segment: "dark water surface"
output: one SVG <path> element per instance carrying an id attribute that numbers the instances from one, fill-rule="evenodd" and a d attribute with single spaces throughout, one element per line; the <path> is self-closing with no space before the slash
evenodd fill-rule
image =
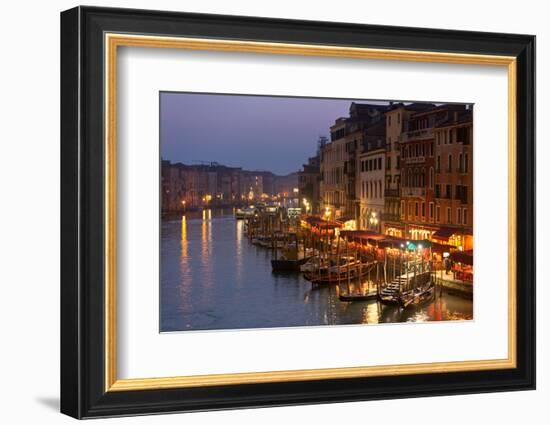
<path id="1" fill-rule="evenodd" d="M 472 301 L 445 293 L 421 307 L 403 310 L 390 306 L 381 305 L 375 301 L 347 303 L 339 300 L 334 287 L 315 288 L 299 274 L 274 274 L 271 270 L 271 251 L 251 244 L 243 231 L 244 221 L 234 219 L 231 210 L 206 210 L 187 214 L 183 217 L 162 220 L 161 226 L 161 331 L 233 329 L 325 325 L 432 321 L 437 320 L 463 320 L 472 318 Z"/>

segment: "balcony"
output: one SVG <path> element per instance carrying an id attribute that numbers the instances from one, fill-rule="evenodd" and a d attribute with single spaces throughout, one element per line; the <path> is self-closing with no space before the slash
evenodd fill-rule
<path id="1" fill-rule="evenodd" d="M 424 188 L 406 187 L 402 187 L 401 192 L 402 196 L 415 197 L 424 197 L 426 193 L 426 189 Z"/>
<path id="2" fill-rule="evenodd" d="M 420 164 L 425 163 L 425 156 L 418 156 L 414 157 L 409 157 L 405 158 L 405 163 L 408 164 Z"/>
<path id="3" fill-rule="evenodd" d="M 399 198 L 400 196 L 400 190 L 398 189 L 385 189 L 384 192 L 384 196 L 387 197 L 392 197 Z"/>
<path id="4" fill-rule="evenodd" d="M 431 128 L 428 128 L 424 129 L 410 131 L 408 132 L 403 135 L 403 142 L 408 142 L 416 140 L 420 140 L 430 138 L 434 137 L 433 136 L 433 129 Z"/>

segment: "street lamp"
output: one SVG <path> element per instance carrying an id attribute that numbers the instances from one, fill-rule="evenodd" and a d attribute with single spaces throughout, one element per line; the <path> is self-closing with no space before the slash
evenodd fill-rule
<path id="1" fill-rule="evenodd" d="M 369 219 L 370 224 L 372 229 L 374 227 L 377 231 L 378 227 L 378 219 L 376 213 L 377 212 L 373 212 L 375 211 L 371 212 L 371 216 Z"/>
<path id="2" fill-rule="evenodd" d="M 309 213 L 310 207 L 310 205 L 307 199 L 305 198 L 303 198 L 303 203 L 305 207 L 306 211 L 306 214 Z"/>

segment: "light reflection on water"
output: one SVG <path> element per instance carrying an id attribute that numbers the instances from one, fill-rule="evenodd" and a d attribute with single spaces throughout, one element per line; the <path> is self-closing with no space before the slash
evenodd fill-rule
<path id="1" fill-rule="evenodd" d="M 335 287 L 312 288 L 311 284 L 298 274 L 272 274 L 270 262 L 271 251 L 251 245 L 243 233 L 244 221 L 234 220 L 231 211 L 204 210 L 200 212 L 187 213 L 184 217 L 163 220 L 161 228 L 161 331 L 263 328 L 275 327 L 432 321 L 437 320 L 466 320 L 472 318 L 472 301 L 444 293 L 435 300 L 415 309 L 400 310 L 395 307 L 381 305 L 375 301 L 347 303 L 339 301 Z"/>

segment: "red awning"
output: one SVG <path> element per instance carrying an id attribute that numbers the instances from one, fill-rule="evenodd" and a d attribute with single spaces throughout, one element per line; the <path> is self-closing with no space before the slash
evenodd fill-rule
<path id="1" fill-rule="evenodd" d="M 387 238 L 387 235 L 381 234 L 376 232 L 365 230 L 345 230 L 340 232 L 340 236 L 347 239 L 354 240 L 367 240 L 378 241 Z"/>
<path id="2" fill-rule="evenodd" d="M 393 236 L 390 236 L 386 235 L 384 239 L 380 241 L 379 242 L 379 247 L 386 248 L 401 248 L 406 246 L 408 240 L 406 239 L 401 238 Z"/>
<path id="3" fill-rule="evenodd" d="M 328 221 L 321 218 L 322 217 L 314 216 L 310 215 L 303 218 L 303 220 L 311 226 L 315 227 L 324 228 L 328 228 L 330 229 L 342 227 L 342 223 L 341 223 L 334 221 Z"/>
<path id="4" fill-rule="evenodd" d="M 452 261 L 473 266 L 473 250 L 462 252 L 464 251 L 456 251 L 450 254 L 450 258 Z"/>
<path id="5" fill-rule="evenodd" d="M 455 246 L 433 242 L 432 243 L 432 252 L 436 252 L 437 253 L 442 254 L 446 252 L 449 253 L 452 251 L 457 249 Z"/>
<path id="6" fill-rule="evenodd" d="M 432 238 L 437 239 L 443 240 L 447 240 L 455 233 L 456 229 L 451 228 L 447 227 L 443 227 L 439 229 L 432 235 Z"/>

